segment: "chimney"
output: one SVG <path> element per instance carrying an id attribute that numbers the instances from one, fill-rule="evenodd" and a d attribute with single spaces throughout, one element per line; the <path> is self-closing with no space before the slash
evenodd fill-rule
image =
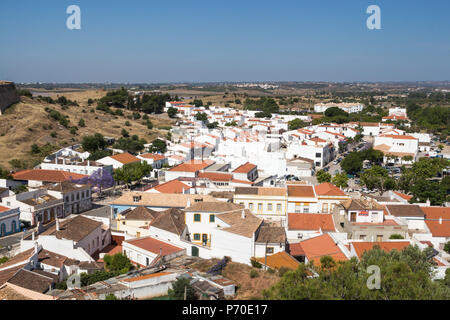
<path id="1" fill-rule="evenodd" d="M 59 219 L 57 217 L 56 220 L 56 231 L 60 231 Z"/>
<path id="2" fill-rule="evenodd" d="M 442 217 L 439 217 L 439 223 L 441 226 L 442 222 Z"/>
<path id="3" fill-rule="evenodd" d="M 243 209 L 241 214 L 241 218 L 244 219 L 246 218 L 245 209 Z"/>
<path id="4" fill-rule="evenodd" d="M 87 165 L 89 168 L 90 164 L 90 160 L 87 161 Z"/>
<path id="5" fill-rule="evenodd" d="M 38 254 L 39 251 L 38 242 L 34 242 L 34 253 L 37 254 Z"/>
<path id="6" fill-rule="evenodd" d="M 426 202 L 426 206 L 430 206 L 430 202 L 429 197 Z"/>
<path id="7" fill-rule="evenodd" d="M 160 247 L 159 255 L 162 256 L 162 248 Z"/>
<path id="8" fill-rule="evenodd" d="M 35 239 L 35 231 L 33 231 L 32 234 L 32 241 L 36 240 Z"/>
<path id="9" fill-rule="evenodd" d="M 66 163 L 66 161 L 64 160 L 66 160 L 64 156 L 63 158 L 63 165 L 67 164 Z"/>
<path id="10" fill-rule="evenodd" d="M 186 208 L 189 208 L 191 206 L 190 199 L 189 197 L 186 204 Z"/>

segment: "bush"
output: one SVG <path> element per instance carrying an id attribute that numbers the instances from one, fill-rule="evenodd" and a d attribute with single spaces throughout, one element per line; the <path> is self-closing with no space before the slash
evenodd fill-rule
<path id="1" fill-rule="evenodd" d="M 256 268 L 260 269 L 262 268 L 262 264 L 257 261 L 258 260 L 252 259 L 251 260 L 251 265 Z"/>
<path id="2" fill-rule="evenodd" d="M 250 271 L 250 278 L 254 278 L 259 276 L 259 274 L 257 270 L 253 269 Z"/>
<path id="3" fill-rule="evenodd" d="M 278 271 L 279 276 L 282 277 L 286 272 L 290 271 L 290 269 L 285 267 L 281 267 Z"/>
<path id="4" fill-rule="evenodd" d="M 50 135 L 52 138 L 56 138 L 57 137 L 57 133 L 54 131 L 53 132 L 52 131 Z"/>
<path id="5" fill-rule="evenodd" d="M 125 126 L 131 126 L 131 123 L 128 121 L 126 121 L 125 124 Z"/>
<path id="6" fill-rule="evenodd" d="M 448 241 L 444 246 L 444 251 L 450 254 L 450 241 Z"/>
<path id="7" fill-rule="evenodd" d="M 388 238 L 391 239 L 404 239 L 404 237 L 402 235 L 398 234 L 393 234 Z"/>

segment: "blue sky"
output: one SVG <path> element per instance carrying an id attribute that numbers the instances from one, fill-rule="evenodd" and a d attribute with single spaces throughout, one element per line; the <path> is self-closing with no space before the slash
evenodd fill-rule
<path id="1" fill-rule="evenodd" d="M 346 0 L 342 1 L 260 0 L 208 0 L 157 0 L 70 0 L 0 0 L 0 78 L 20 82 L 191 82 L 214 81 L 391 81 L 450 80 L 450 0 L 398 0 L 380 1 Z M 66 9 L 71 3 L 81 7 L 81 30 L 68 30 Z M 374 3 L 381 8 L 381 30 L 368 30 L 366 8 Z"/>

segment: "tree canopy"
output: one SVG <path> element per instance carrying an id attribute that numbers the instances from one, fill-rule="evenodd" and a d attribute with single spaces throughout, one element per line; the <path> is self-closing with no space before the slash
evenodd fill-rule
<path id="1" fill-rule="evenodd" d="M 417 247 L 410 246 L 401 251 L 394 250 L 387 252 L 376 246 L 372 249 L 362 254 L 361 261 L 354 257 L 350 260 L 342 261 L 335 261 L 330 257 L 325 256 L 320 259 L 320 266 L 315 266 L 311 263 L 306 266 L 303 262 L 296 270 L 286 272 L 274 286 L 263 292 L 263 297 L 267 299 L 286 300 L 315 300 L 319 299 L 336 300 L 401 300 L 450 299 L 450 287 L 442 282 L 431 280 L 431 274 L 434 263 L 430 260 L 430 249 L 422 251 Z M 379 266 L 381 278 L 379 289 L 369 289 L 368 283 L 371 275 L 368 271 L 368 266 Z"/>

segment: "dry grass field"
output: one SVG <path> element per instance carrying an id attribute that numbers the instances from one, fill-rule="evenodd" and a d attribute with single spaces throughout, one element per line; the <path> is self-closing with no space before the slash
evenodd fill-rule
<path id="1" fill-rule="evenodd" d="M 97 99 L 106 95 L 104 90 L 93 90 L 89 91 L 61 92 L 48 94 L 43 92 L 43 96 L 50 96 L 54 99 L 62 95 L 71 100 L 78 101 L 79 107 L 72 106 L 64 111 L 60 105 L 40 102 L 35 98 L 33 99 L 22 97 L 21 102 L 6 110 L 5 114 L 0 117 L 0 167 L 11 169 L 9 161 L 13 159 L 25 160 L 31 163 L 42 159 L 34 157 L 29 153 L 33 144 L 40 146 L 49 143 L 58 147 L 65 146 L 80 142 L 83 136 L 98 132 L 106 136 L 118 138 L 121 136 L 121 131 L 124 127 L 131 135 L 135 134 L 149 142 L 159 136 L 166 136 L 167 130 L 158 130 L 158 126 L 174 125 L 174 121 L 165 114 L 149 116 L 153 124 L 153 129 L 149 130 L 142 119 L 134 120 L 126 117 L 131 117 L 132 111 L 123 110 L 125 116 L 113 116 L 95 109 L 95 105 L 88 106 L 88 98 Z M 45 107 L 49 107 L 69 117 L 69 129 L 63 127 L 56 121 L 48 117 Z M 82 128 L 80 127 L 75 135 L 70 133 L 70 127 L 77 126 L 80 119 L 84 119 L 86 126 Z M 130 122 L 132 126 L 125 126 L 126 121 Z M 51 136 L 52 131 L 57 133 L 56 137 Z M 90 109 L 95 110 L 93 114 Z"/>

